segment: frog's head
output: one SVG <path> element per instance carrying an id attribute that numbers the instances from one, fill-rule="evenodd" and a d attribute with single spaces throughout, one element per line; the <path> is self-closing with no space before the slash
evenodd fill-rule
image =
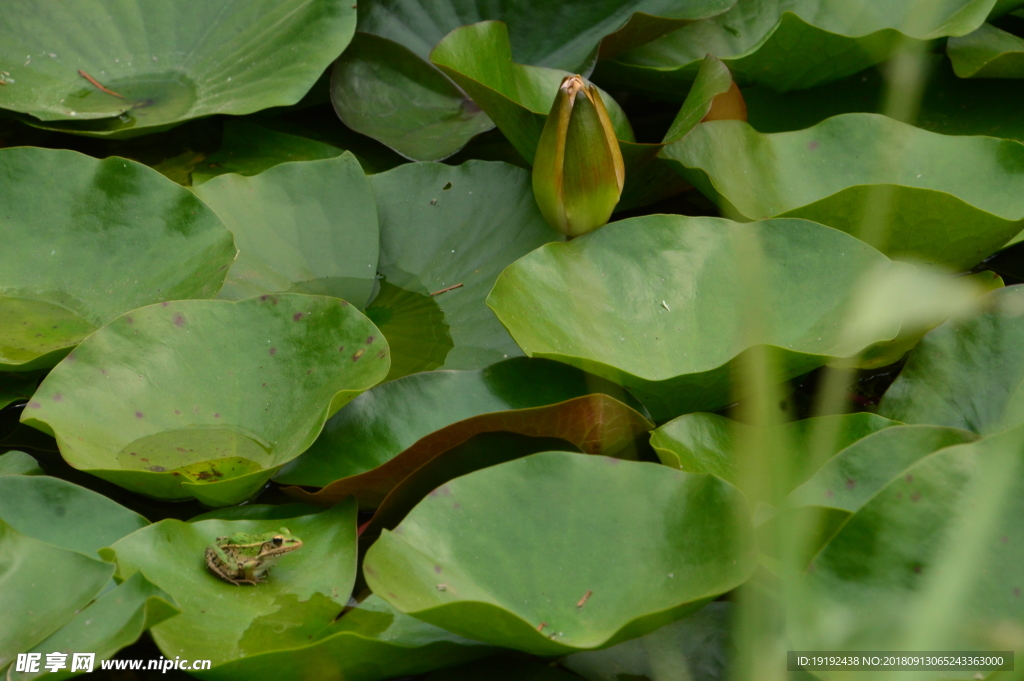
<path id="1" fill-rule="evenodd" d="M 287 528 L 281 528 L 279 532 L 269 535 L 262 545 L 260 552 L 260 557 L 266 557 L 279 556 L 301 548 L 304 543 L 298 538 L 293 536 Z"/>

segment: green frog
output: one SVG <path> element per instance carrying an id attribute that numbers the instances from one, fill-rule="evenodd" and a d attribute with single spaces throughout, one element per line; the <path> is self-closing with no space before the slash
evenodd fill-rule
<path id="1" fill-rule="evenodd" d="M 287 528 L 283 528 L 278 532 L 256 534 L 238 533 L 225 537 L 218 537 L 215 544 L 208 546 L 205 552 L 205 562 L 210 571 L 219 577 L 236 585 L 246 584 L 255 585 L 266 581 L 265 576 L 281 556 L 299 549 L 303 545 L 301 540 L 291 535 Z"/>

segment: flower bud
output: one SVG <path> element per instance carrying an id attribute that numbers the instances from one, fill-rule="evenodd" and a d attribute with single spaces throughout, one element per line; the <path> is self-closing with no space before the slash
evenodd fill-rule
<path id="1" fill-rule="evenodd" d="M 619 199 L 624 184 L 624 163 L 613 126 L 596 87 L 585 84 L 581 76 L 573 75 L 563 79 L 540 137 L 534 161 L 532 178 L 535 198 L 543 216 L 555 228 L 572 238 L 590 232 L 606 223 Z"/>

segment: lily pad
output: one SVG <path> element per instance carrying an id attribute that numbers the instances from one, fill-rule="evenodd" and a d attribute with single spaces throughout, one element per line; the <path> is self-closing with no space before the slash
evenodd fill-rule
<path id="1" fill-rule="evenodd" d="M 469 161 L 457 167 L 436 163 L 409 164 L 369 177 L 378 210 L 381 243 L 378 269 L 387 283 L 365 312 L 394 346 L 394 362 L 402 371 L 389 373 L 389 380 L 417 371 L 433 369 L 479 369 L 506 358 L 519 356 L 523 353 L 483 302 L 503 268 L 543 244 L 564 238 L 546 223 L 535 203 L 529 171 L 501 162 Z"/>
<path id="2" fill-rule="evenodd" d="M 738 482 L 738 452 L 746 435 L 753 427 L 716 414 L 694 413 L 681 416 L 661 426 L 651 433 L 651 444 L 664 465 L 694 473 L 710 473 L 734 484 Z M 793 458 L 789 467 L 794 478 L 787 483 L 789 489 L 804 481 L 830 457 L 868 436 L 899 424 L 875 414 L 859 413 L 816 417 L 790 422 L 776 427 L 777 433 L 770 436 L 787 444 L 786 450 Z M 812 450 L 815 439 L 822 431 L 832 434 L 825 449 L 817 452 Z"/>
<path id="3" fill-rule="evenodd" d="M 24 535 L 0 519 L 0 602 L 4 615 L 0 620 L 0 670 L 4 670 L 14 660 L 17 653 L 27 651 L 59 629 L 99 594 L 112 575 L 114 566 L 86 556 Z"/>
<path id="4" fill-rule="evenodd" d="M 475 136 L 494 127 L 487 115 L 454 83 L 436 68 L 403 45 L 370 33 L 357 32 L 350 46 L 334 65 L 331 81 L 332 102 L 339 117 L 349 128 L 381 141 L 405 157 L 416 160 L 432 161 L 447 158 L 461 149 Z"/>
<path id="5" fill-rule="evenodd" d="M 191 174 L 192 186 L 198 186 L 213 178 L 224 174 L 235 173 L 246 176 L 256 175 L 279 164 L 288 162 L 320 160 L 340 156 L 343 150 L 329 144 L 297 135 L 277 131 L 257 124 L 247 119 L 224 121 L 222 141 L 217 151 L 206 158 Z"/>
<path id="6" fill-rule="evenodd" d="M 160 127 L 211 114 L 242 114 L 298 102 L 352 38 L 357 13 L 349 0 L 329 0 L 312 4 L 301 0 L 234 0 L 198 6 L 182 1 L 124 0 L 115 6 L 96 0 L 58 7 L 41 0 L 29 0 L 7 8 L 0 34 L 0 69 L 10 74 L 0 96 L 0 107 L 30 115 L 64 132 L 100 135 Z"/>
<path id="7" fill-rule="evenodd" d="M 847 447 L 825 463 L 812 477 L 790 494 L 789 501 L 792 506 L 816 506 L 840 509 L 852 513 L 858 510 L 890 482 L 925 456 L 945 447 L 967 443 L 979 439 L 977 435 L 960 429 L 937 426 L 913 425 L 899 425 L 869 435 Z"/>
<path id="8" fill-rule="evenodd" d="M 68 550 L 76 551 L 95 558 L 97 550 L 111 545 L 120 539 L 150 524 L 145 518 L 102 495 L 64 480 L 42 475 L 0 475 L 0 519 L 22 534 Z"/>
<path id="9" fill-rule="evenodd" d="M 451 481 L 419 504 L 394 531 L 385 531 L 365 556 L 364 573 L 371 589 L 398 609 L 417 618 L 471 638 L 540 655 L 553 655 L 606 646 L 642 635 L 688 614 L 710 599 L 743 583 L 754 569 L 755 555 L 745 501 L 737 490 L 718 478 L 675 471 L 659 465 L 562 452 L 545 452 L 488 468 Z M 499 549 L 515 545 L 515 552 Z"/>
<path id="10" fill-rule="evenodd" d="M 579 452 L 579 448 L 562 439 L 553 437 L 532 437 L 510 432 L 484 432 L 473 436 L 464 442 L 441 453 L 421 466 L 399 482 L 378 505 L 371 519 L 360 527 L 360 545 L 367 545 L 376 539 L 383 529 L 394 529 L 419 502 L 453 479 L 489 467 L 541 452 L 550 451 L 562 451 Z M 615 458 L 636 460 L 636 449 L 631 447 L 618 452 Z"/>
<path id="11" fill-rule="evenodd" d="M 637 14 L 646 14 L 649 20 L 663 20 L 667 29 L 673 22 L 686 23 L 725 12 L 736 0 L 699 0 L 680 4 L 671 0 L 570 0 L 557 4 L 536 0 L 504 0 L 481 7 L 476 3 L 463 0 L 373 0 L 359 7 L 359 29 L 402 43 L 424 59 L 433 47 L 453 29 L 481 21 L 501 19 L 509 25 L 515 59 L 519 62 L 576 71 L 584 70 L 602 39 L 618 30 L 628 30 L 628 22 L 642 18 Z M 650 33 L 637 33 L 629 38 L 619 36 L 620 45 L 649 38 Z"/>
<path id="12" fill-rule="evenodd" d="M 857 650 L 890 649 L 901 644 L 920 645 L 922 650 L 999 650 L 1024 616 L 1018 565 L 1023 558 L 1024 535 L 1019 520 L 1024 500 L 1024 467 L 1019 460 L 1024 433 L 1020 428 L 973 443 L 948 447 L 920 460 L 871 498 L 821 551 L 801 581 L 805 606 L 794 610 L 792 640 L 797 649 Z M 971 670 L 940 678 L 974 678 Z M 924 604 L 940 608 L 933 618 L 921 619 L 929 611 Z"/>
<path id="13" fill-rule="evenodd" d="M 351 153 L 346 152 L 339 157 L 315 161 L 279 164 L 253 177 L 234 174 L 217 177 L 194 189 L 195 194 L 215 211 L 234 235 L 239 254 L 230 269 L 218 298 L 239 300 L 261 294 L 287 292 L 327 295 L 345 299 L 361 310 L 365 306 L 374 286 L 379 246 L 377 212 L 369 184 L 359 164 Z"/>
<path id="14" fill-rule="evenodd" d="M 308 637 L 330 626 L 349 598 L 356 571 L 355 530 L 355 503 L 349 501 L 316 515 L 309 515 L 283 520 L 209 520 L 191 523 L 167 519 L 132 534 L 102 552 L 105 559 L 117 562 L 116 578 L 123 581 L 139 572 L 174 599 L 182 613 L 152 628 L 151 636 L 167 658 L 210 659 L 214 668 L 253 655 L 299 647 L 308 642 Z M 204 564 L 204 549 L 218 537 L 244 532 L 252 534 L 277 532 L 284 523 L 291 533 L 303 541 L 303 547 L 282 557 L 269 573 L 266 582 L 253 586 L 231 584 L 213 575 Z"/>
<path id="15" fill-rule="evenodd" d="M 662 156 L 674 162 L 681 175 L 716 203 L 727 216 L 741 220 L 756 220 L 779 216 L 807 218 L 859 236 L 891 257 L 915 259 L 965 270 L 997 250 L 1024 227 L 1024 196 L 1014 190 L 1024 178 L 1024 146 L 1016 141 L 939 135 L 874 114 L 848 114 L 831 118 L 808 130 L 762 135 L 745 122 L 717 121 L 698 125 L 688 136 L 664 148 Z M 784 184 L 775 180 L 780 177 L 790 178 Z"/>
<path id="16" fill-rule="evenodd" d="M 730 638 L 732 603 L 715 601 L 688 617 L 661 628 L 643 637 L 622 643 L 607 649 L 577 653 L 566 658 L 561 664 L 590 681 L 621 681 L 625 679 L 688 679 L 692 681 L 721 681 L 725 679 L 731 644 Z"/>
<path id="17" fill-rule="evenodd" d="M 738 394 L 730 379 L 735 361 L 755 343 L 772 347 L 782 378 L 792 378 L 839 357 L 852 356 L 876 342 L 895 338 L 901 322 L 887 318 L 847 328 L 842 324 L 861 277 L 892 267 L 889 261 L 871 247 L 838 231 L 802 220 L 774 220 L 744 225 L 717 218 L 653 215 L 614 222 L 578 240 L 544 246 L 504 270 L 487 301 L 528 356 L 556 359 L 624 385 L 645 404 L 657 422 L 686 412 L 716 410 L 729 404 Z M 758 284 L 762 292 L 765 322 L 760 336 L 744 336 L 749 297 L 741 272 L 755 248 L 763 253 Z M 903 292 L 897 289 L 887 293 L 886 306 L 895 306 Z"/>
<path id="18" fill-rule="evenodd" d="M 405 156 L 417 160 L 438 160 L 454 154 L 476 135 L 494 126 L 487 114 L 460 88 L 428 61 L 429 51 L 454 29 L 485 20 L 508 21 L 515 58 L 521 63 L 585 72 L 593 65 L 600 44 L 602 54 L 615 54 L 693 21 L 727 10 L 735 0 L 702 0 L 681 4 L 665 0 L 573 0 L 569 2 L 502 2 L 486 4 L 453 0 L 424 2 L 420 0 L 376 0 L 359 5 L 359 31 L 336 65 L 332 75 L 332 100 L 340 118 L 351 128 L 383 142 Z"/>
<path id="19" fill-rule="evenodd" d="M 35 458 L 21 451 L 13 450 L 0 455 L 0 476 L 17 475 L 41 475 L 45 473 Z"/>
<path id="20" fill-rule="evenodd" d="M 94 669 L 98 669 L 100 661 L 109 659 L 121 649 L 135 642 L 144 631 L 179 613 L 170 596 L 146 580 L 141 573 L 136 573 L 122 584 L 106 593 L 77 614 L 63 627 L 27 652 L 40 654 L 44 663 L 48 654 L 58 652 L 66 654 L 67 668 L 55 672 L 42 666 L 37 673 L 10 671 L 7 680 L 12 681 L 25 681 L 42 678 L 58 681 L 78 675 L 71 672 L 73 654 L 88 651 L 95 655 Z"/>
<path id="21" fill-rule="evenodd" d="M 459 636 L 401 613 L 375 595 L 371 596 L 310 637 L 302 646 L 254 654 L 216 667 L 200 676 L 211 681 L 233 681 L 240 678 L 275 681 L 285 672 L 305 678 L 341 678 L 347 681 L 376 681 L 431 671 L 490 654 L 493 648 Z"/>
<path id="22" fill-rule="evenodd" d="M 893 0 L 880 4 L 864 0 L 792 0 L 785 1 L 739 0 L 729 12 L 684 27 L 599 65 L 598 75 L 605 80 L 660 97 L 685 92 L 706 54 L 713 54 L 726 63 L 741 84 L 761 84 L 781 91 L 807 88 L 853 74 L 888 58 L 895 50 L 940 37 L 965 35 L 978 28 L 986 19 L 996 0 L 943 0 L 929 4 L 927 12 L 914 0 Z"/>
<path id="23" fill-rule="evenodd" d="M 1016 285 L 997 290 L 987 295 L 990 309 L 972 320 L 948 322 L 928 334 L 911 353 L 906 365 L 879 405 L 879 413 L 906 423 L 943 425 L 987 435 L 1024 423 L 1024 395 L 1021 390 L 1024 366 L 1019 354 L 1013 350 L 1024 337 L 1024 286 Z"/>
<path id="24" fill-rule="evenodd" d="M 425 372 L 385 383 L 360 396 L 329 420 L 313 447 L 276 476 L 276 482 L 324 488 L 315 494 L 290 489 L 297 498 L 315 503 L 332 503 L 354 494 L 362 507 L 375 508 L 397 484 L 428 462 L 479 433 L 505 431 L 536 437 L 558 437 L 589 453 L 615 454 L 653 426 L 642 414 L 643 407 L 615 384 L 554 361 L 514 358 L 477 371 Z"/>
<path id="25" fill-rule="evenodd" d="M 948 61 L 942 55 L 928 54 L 921 59 L 925 79 L 914 124 L 919 128 L 948 135 L 981 135 L 1024 141 L 1024 120 L 1015 115 L 1024 105 L 1024 91 L 1018 91 L 997 80 L 957 78 Z M 809 128 L 832 116 L 853 112 L 884 113 L 886 87 L 888 82 L 883 65 L 834 82 L 807 90 L 780 93 L 765 87 L 747 87 L 742 91 L 748 108 L 748 120 L 753 127 L 763 133 L 782 132 Z"/>
<path id="26" fill-rule="evenodd" d="M 221 286 L 225 272 L 236 254 L 231 235 L 213 212 L 187 190 L 143 165 L 117 157 L 100 161 L 75 152 L 31 148 L 0 149 L 0 202 L 4 207 L 3 226 L 6 246 L 0 254 L 0 370 L 26 371 L 52 367 L 80 341 L 108 321 L 132 309 L 160 301 L 212 297 Z"/>
<path id="27" fill-rule="evenodd" d="M 976 30 L 964 36 L 950 39 L 947 45 L 947 53 L 952 63 L 956 75 L 962 78 L 1024 78 L 1024 39 L 987 23 Z"/>
<path id="28" fill-rule="evenodd" d="M 22 422 L 55 435 L 63 457 L 73 466 L 131 490 L 164 500 L 196 498 L 210 506 L 231 505 L 254 495 L 282 465 L 302 453 L 315 440 L 328 416 L 385 376 L 389 364 L 387 343 L 372 324 L 344 300 L 319 296 L 284 294 L 237 301 L 183 301 L 154 305 L 126 313 L 97 332 L 49 374 L 22 415 Z"/>

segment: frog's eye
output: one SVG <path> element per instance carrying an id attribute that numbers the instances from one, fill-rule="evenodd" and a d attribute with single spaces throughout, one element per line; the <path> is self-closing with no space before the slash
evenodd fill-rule
<path id="1" fill-rule="evenodd" d="M 277 535 L 272 538 L 272 543 L 276 546 L 280 546 L 282 545 L 284 541 L 284 537 L 280 535 Z"/>

